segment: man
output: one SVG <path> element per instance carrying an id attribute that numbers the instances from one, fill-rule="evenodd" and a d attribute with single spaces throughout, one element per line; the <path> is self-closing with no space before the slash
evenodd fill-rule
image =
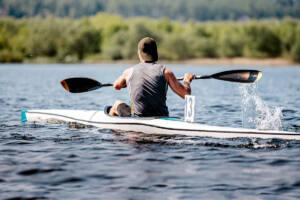
<path id="1" fill-rule="evenodd" d="M 142 117 L 159 116 L 168 116 L 169 114 L 166 104 L 166 99 L 168 84 L 174 92 L 183 98 L 187 95 L 191 94 L 190 84 L 195 75 L 193 74 L 186 73 L 182 84 L 178 81 L 171 70 L 155 62 L 158 60 L 157 46 L 154 39 L 147 37 L 140 40 L 138 47 L 138 54 L 140 63 L 124 71 L 120 77 L 114 82 L 114 89 L 119 90 L 128 86 L 131 104 L 131 107 L 120 101 L 116 101 L 112 108 L 110 109 L 109 114 L 113 116 L 128 116 L 133 115 Z"/>

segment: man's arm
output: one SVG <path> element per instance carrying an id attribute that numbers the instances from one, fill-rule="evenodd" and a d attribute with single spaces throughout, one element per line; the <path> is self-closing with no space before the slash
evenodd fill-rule
<path id="1" fill-rule="evenodd" d="M 185 84 L 181 84 L 176 78 L 172 71 L 167 68 L 166 68 L 164 72 L 165 79 L 170 86 L 172 90 L 182 98 L 185 98 L 185 95 L 190 95 L 191 93 L 191 91 L 190 84 L 192 80 L 195 76 L 196 75 L 187 73 L 185 74 L 183 82 Z"/>
<path id="2" fill-rule="evenodd" d="M 126 69 L 118 79 L 114 82 L 113 87 L 117 90 L 121 90 L 119 89 L 125 88 L 127 87 L 126 82 L 130 77 L 132 73 L 132 69 L 134 68 L 128 68 L 130 69 Z"/>

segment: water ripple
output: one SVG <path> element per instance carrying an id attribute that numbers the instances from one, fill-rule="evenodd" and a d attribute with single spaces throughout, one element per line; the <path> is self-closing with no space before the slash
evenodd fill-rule
<path id="1" fill-rule="evenodd" d="M 68 184 L 77 183 L 85 181 L 85 180 L 84 178 L 76 177 L 66 177 L 68 178 L 64 178 L 58 181 L 56 181 L 52 183 L 50 183 L 54 186 L 58 186 L 64 184 Z"/>
<path id="2" fill-rule="evenodd" d="M 35 168 L 33 169 L 29 169 L 20 171 L 18 174 L 20 175 L 27 176 L 39 174 L 50 173 L 56 171 L 64 171 L 64 170 L 59 168 L 55 169 L 51 168 L 47 169 L 39 169 Z"/>

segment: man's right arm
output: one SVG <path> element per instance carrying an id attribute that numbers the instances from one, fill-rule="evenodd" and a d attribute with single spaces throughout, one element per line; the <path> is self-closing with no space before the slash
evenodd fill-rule
<path id="1" fill-rule="evenodd" d="M 126 88 L 127 86 L 126 81 L 127 83 L 127 81 L 130 77 L 132 73 L 133 69 L 134 68 L 128 68 L 130 69 L 126 69 L 118 79 L 114 82 L 113 87 L 117 90 L 119 90 L 123 88 Z"/>
<path id="2" fill-rule="evenodd" d="M 177 79 L 172 71 L 167 68 L 166 68 L 164 72 L 165 79 L 173 91 L 182 98 L 185 98 L 185 95 L 190 95 L 191 93 L 191 91 L 190 84 L 192 80 L 195 76 L 194 74 L 186 73 L 183 82 L 185 84 L 181 84 Z"/>

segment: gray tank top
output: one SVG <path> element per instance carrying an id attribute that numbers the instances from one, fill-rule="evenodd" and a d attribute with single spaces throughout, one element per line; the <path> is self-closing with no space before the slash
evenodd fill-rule
<path id="1" fill-rule="evenodd" d="M 134 115 L 139 116 L 145 117 L 154 116 L 168 116 L 169 112 L 168 113 L 168 108 L 166 105 L 166 97 L 168 86 L 167 82 L 165 80 L 164 73 L 165 67 L 159 64 L 151 63 L 139 63 L 133 67 L 132 76 L 128 79 L 127 84 L 131 100 L 131 105 Z"/>

